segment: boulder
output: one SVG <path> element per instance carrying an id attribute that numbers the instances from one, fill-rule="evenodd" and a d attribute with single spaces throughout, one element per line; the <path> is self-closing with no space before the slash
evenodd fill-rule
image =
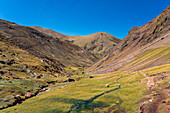
<path id="1" fill-rule="evenodd" d="M 0 74 L 4 74 L 4 72 L 2 71 L 0 71 Z"/>
<path id="2" fill-rule="evenodd" d="M 94 76 L 89 76 L 89 78 L 94 78 Z"/>
<path id="3" fill-rule="evenodd" d="M 109 84 L 104 85 L 107 87 L 109 87 Z"/>
<path id="4" fill-rule="evenodd" d="M 162 103 L 166 103 L 166 100 L 162 100 Z"/>
<path id="5" fill-rule="evenodd" d="M 70 78 L 64 81 L 65 82 L 75 82 L 75 80 Z"/>
<path id="6" fill-rule="evenodd" d="M 1 64 L 6 64 L 6 62 L 1 60 L 0 61 Z"/>
<path id="7" fill-rule="evenodd" d="M 22 99 L 20 95 L 19 95 L 17 95 L 13 98 L 18 100 L 21 101 Z"/>
<path id="8" fill-rule="evenodd" d="M 6 57 L 6 55 L 2 55 L 2 57 Z"/>
<path id="9" fill-rule="evenodd" d="M 14 59 L 7 61 L 7 64 L 10 65 L 11 65 L 15 63 Z"/>
<path id="10" fill-rule="evenodd" d="M 39 76 L 36 76 L 37 79 L 41 78 L 41 76 L 37 75 Z"/>
<path id="11" fill-rule="evenodd" d="M 66 81 L 71 82 L 75 82 L 75 80 L 70 78 Z"/>
<path id="12" fill-rule="evenodd" d="M 37 78 L 38 79 L 39 79 L 43 76 L 39 75 L 35 77 Z"/>
<path id="13" fill-rule="evenodd" d="M 26 99 L 32 97 L 32 94 L 30 93 L 26 93 L 25 96 Z"/>

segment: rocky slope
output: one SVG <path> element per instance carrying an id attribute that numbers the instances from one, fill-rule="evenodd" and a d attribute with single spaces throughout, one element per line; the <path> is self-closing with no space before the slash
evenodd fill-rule
<path id="1" fill-rule="evenodd" d="M 67 42 L 61 41 L 52 37 L 42 33 L 32 28 L 18 25 L 14 23 L 9 22 L 4 20 L 0 20 L 0 36 L 1 34 L 0 40 L 6 43 L 20 47 L 22 49 L 27 51 L 31 54 L 44 60 L 55 67 L 56 68 L 61 69 L 61 67 L 66 66 L 89 66 L 96 61 L 96 58 L 90 53 L 84 50 L 77 46 Z"/>
<path id="2" fill-rule="evenodd" d="M 36 26 L 31 26 L 31 28 L 33 28 L 48 35 L 61 40 L 68 42 L 70 42 L 82 48 L 83 49 L 88 51 L 95 55 L 96 57 L 100 58 L 103 54 L 108 53 L 110 49 L 111 49 L 119 43 L 121 42 L 121 39 L 119 39 L 109 34 L 104 32 L 100 32 L 84 36 L 70 36 L 59 33 L 52 30 Z"/>
<path id="3" fill-rule="evenodd" d="M 52 85 L 51 83 L 68 81 L 68 79 L 72 76 L 84 75 L 82 66 L 89 66 L 97 60 L 92 54 L 84 50 L 77 46 L 67 42 L 61 41 L 57 39 L 42 33 L 32 28 L 18 25 L 14 23 L 3 20 L 0 20 L 0 110 L 13 106 L 20 103 L 26 99 L 35 96 L 41 92 L 49 91 L 44 87 Z M 79 77 L 70 80 L 77 80 L 82 79 Z M 77 70 L 72 69 L 72 67 L 77 67 Z"/>
<path id="4" fill-rule="evenodd" d="M 157 54 L 157 56 L 155 56 L 149 59 L 149 56 L 145 58 L 145 64 L 143 64 L 144 60 L 143 58 L 143 62 L 134 64 L 133 64 L 130 69 L 129 66 L 123 67 L 126 65 L 133 62 L 133 61 L 147 52 L 147 50 L 164 46 L 170 45 L 170 6 L 169 6 L 158 16 L 157 17 L 146 24 L 140 27 L 133 27 L 129 32 L 127 36 L 123 39 L 121 43 L 120 43 L 107 55 L 103 56 L 99 62 L 95 63 L 92 67 L 87 70 L 87 72 L 100 73 L 106 73 L 121 70 L 136 70 L 143 69 L 149 66 L 154 66 L 169 63 L 168 57 L 170 53 L 162 54 Z M 136 68 L 136 66 L 141 66 L 140 68 Z M 170 51 L 168 47 L 166 51 Z M 153 56 L 156 53 L 152 53 Z"/>

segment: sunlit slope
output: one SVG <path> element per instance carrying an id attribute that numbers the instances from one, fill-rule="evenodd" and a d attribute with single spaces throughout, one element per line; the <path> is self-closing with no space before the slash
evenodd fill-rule
<path id="1" fill-rule="evenodd" d="M 156 47 L 144 50 L 140 52 L 128 55 L 128 56 L 119 60 L 119 59 L 116 61 L 108 65 L 101 67 L 97 69 L 92 70 L 91 73 L 95 72 L 96 73 L 102 74 L 105 73 L 109 73 L 113 71 L 114 70 L 119 72 L 124 71 L 129 71 L 127 72 L 134 71 L 135 71 L 148 68 L 151 67 L 157 66 L 165 64 L 169 64 L 170 60 L 170 46 L 164 46 L 160 47 Z"/>
<path id="2" fill-rule="evenodd" d="M 10 46 L 10 45 L 0 41 L 0 89 L 0 109 L 6 108 L 6 107 L 14 105 L 16 102 L 20 102 L 22 99 L 26 99 L 24 95 L 27 93 L 31 93 L 33 96 L 39 90 L 46 85 L 48 81 L 49 82 L 57 80 L 58 73 L 58 69 L 56 69 L 41 59 L 30 54 L 26 51 L 19 48 L 15 46 Z M 17 100 L 18 99 L 14 97 L 17 95 L 20 95 L 21 99 Z"/>
<path id="3" fill-rule="evenodd" d="M 80 36 L 73 36 L 68 38 L 68 40 L 73 41 L 73 44 L 77 45 L 82 48 L 86 50 L 90 51 L 90 52 L 100 56 L 104 54 L 109 52 L 110 48 L 111 49 L 119 43 L 121 42 L 121 40 L 107 33 L 103 32 L 97 32 L 99 33 L 90 34 L 92 35 Z"/>
<path id="4" fill-rule="evenodd" d="M 104 73 L 113 72 L 119 70 L 122 66 L 126 65 L 136 59 L 137 59 L 139 53 L 140 54 L 144 54 L 141 52 L 144 52 L 151 49 L 170 45 L 170 20 L 170 6 L 169 6 L 158 16 L 154 19 L 144 25 L 140 27 L 133 27 L 129 32 L 127 36 L 116 46 L 106 55 L 104 56 L 96 63 L 88 69 L 86 70 L 87 72 L 96 73 Z M 147 55 L 145 59 L 148 59 Z M 160 64 L 158 60 L 158 65 Z M 155 63 L 153 66 L 154 66 L 157 64 Z M 163 59 L 164 55 L 162 58 Z"/>
<path id="5" fill-rule="evenodd" d="M 42 74 L 46 74 L 49 75 L 53 71 L 57 73 L 56 74 L 56 76 L 58 71 L 56 68 L 56 72 L 55 70 L 53 67 L 49 66 L 50 65 L 41 59 L 30 54 L 26 51 L 19 48 L 15 46 L 9 46 L 8 44 L 4 44 L 6 43 L 0 41 L 0 62 L 1 60 L 0 65 L 1 74 L 2 78 L 9 80 L 10 79 L 17 79 L 29 77 L 38 75 Z M 5 74 L 7 76 L 2 76 Z"/>
<path id="6" fill-rule="evenodd" d="M 129 71 L 134 71 L 144 69 L 155 66 L 159 65 L 166 64 L 170 63 L 170 46 L 166 46 L 164 47 L 160 47 L 152 49 L 147 50 L 137 55 L 137 57 L 132 61 L 123 66 L 118 70 L 120 71 L 126 70 Z"/>

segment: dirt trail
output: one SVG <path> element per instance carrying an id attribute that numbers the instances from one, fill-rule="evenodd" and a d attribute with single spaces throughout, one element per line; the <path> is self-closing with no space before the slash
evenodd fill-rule
<path id="1" fill-rule="evenodd" d="M 150 79 L 146 74 L 141 71 L 139 71 L 140 73 L 146 77 L 147 77 L 148 80 L 147 85 L 150 85 L 151 80 Z"/>
<path id="2" fill-rule="evenodd" d="M 138 72 L 145 76 L 148 80 L 147 84 L 149 91 L 154 85 L 153 78 L 149 77 L 144 73 L 141 71 Z"/>

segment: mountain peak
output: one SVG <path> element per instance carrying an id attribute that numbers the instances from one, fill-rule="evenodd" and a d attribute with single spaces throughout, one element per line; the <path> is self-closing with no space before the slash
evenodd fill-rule
<path id="1" fill-rule="evenodd" d="M 108 34 L 110 33 L 102 32 L 98 32 L 93 34 L 100 34 L 100 35 L 104 34 Z"/>

